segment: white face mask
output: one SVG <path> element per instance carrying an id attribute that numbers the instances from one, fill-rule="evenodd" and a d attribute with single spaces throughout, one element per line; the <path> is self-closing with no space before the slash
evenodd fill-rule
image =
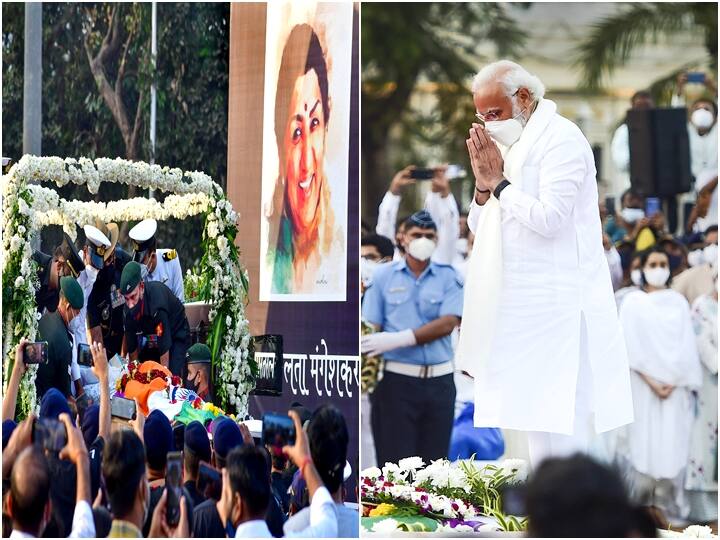
<path id="1" fill-rule="evenodd" d="M 623 208 L 621 211 L 621 215 L 624 220 L 629 223 L 634 223 L 645 217 L 645 213 L 643 209 L 629 208 Z"/>
<path id="2" fill-rule="evenodd" d="M 710 128 L 713 124 L 715 119 L 713 114 L 705 109 L 697 109 L 692 113 L 691 118 L 691 122 L 696 128 L 701 129 L 705 129 Z"/>
<path id="3" fill-rule="evenodd" d="M 410 242 L 407 248 L 407 252 L 414 258 L 420 261 L 426 261 L 431 257 L 435 249 L 436 245 L 434 241 L 424 237 L 414 239 Z"/>
<path id="4" fill-rule="evenodd" d="M 86 274 L 88 278 L 90 283 L 94 283 L 96 279 L 99 272 L 99 270 L 92 266 L 86 264 L 85 268 Z"/>
<path id="5" fill-rule="evenodd" d="M 670 275 L 670 270 L 667 268 L 656 267 L 644 271 L 645 279 L 648 284 L 654 287 L 665 287 L 665 286 Z"/>
<path id="6" fill-rule="evenodd" d="M 699 266 L 705 262 L 704 254 L 702 249 L 698 249 L 688 253 L 688 265 L 691 267 Z"/>
<path id="7" fill-rule="evenodd" d="M 78 332 L 84 332 L 82 316 L 77 315 L 69 322 L 68 327 L 69 331 L 74 334 Z"/>
<path id="8" fill-rule="evenodd" d="M 708 244 L 703 250 L 704 262 L 711 264 L 713 266 L 717 265 L 718 257 L 718 244 Z"/>
<path id="9" fill-rule="evenodd" d="M 147 265 L 143 264 L 140 264 L 141 270 L 141 280 L 144 281 L 145 281 L 149 273 L 149 271 Z"/>
<path id="10" fill-rule="evenodd" d="M 361 260 L 361 279 L 363 284 L 366 288 L 370 286 L 372 282 L 372 278 L 373 274 L 378 267 L 381 263 L 362 257 Z"/>
<path id="11" fill-rule="evenodd" d="M 631 271 L 630 277 L 631 281 L 634 285 L 638 287 L 642 286 L 642 270 L 640 269 L 635 269 Z"/>

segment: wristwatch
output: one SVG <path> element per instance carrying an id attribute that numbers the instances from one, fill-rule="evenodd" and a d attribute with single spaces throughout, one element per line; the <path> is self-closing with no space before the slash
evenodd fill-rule
<path id="1" fill-rule="evenodd" d="M 510 183 L 507 179 L 503 179 L 497 186 L 493 192 L 494 197 L 499 200 L 500 194 L 506 187 L 510 185 Z"/>

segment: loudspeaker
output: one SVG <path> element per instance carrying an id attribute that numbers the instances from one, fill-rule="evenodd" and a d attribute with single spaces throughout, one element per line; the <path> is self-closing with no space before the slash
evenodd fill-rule
<path id="1" fill-rule="evenodd" d="M 692 187 L 692 177 L 690 167 L 690 157 L 687 127 L 687 113 L 685 108 L 668 109 L 628 110 L 626 121 L 629 133 L 631 183 L 633 190 L 644 196 L 670 196 L 690 191 Z"/>

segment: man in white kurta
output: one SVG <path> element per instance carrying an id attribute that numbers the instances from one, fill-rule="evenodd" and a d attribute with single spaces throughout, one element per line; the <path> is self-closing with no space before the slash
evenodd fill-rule
<path id="1" fill-rule="evenodd" d="M 543 458 L 588 451 L 593 435 L 633 422 L 628 361 L 622 332 L 618 322 L 610 276 L 603 249 L 595 166 L 590 146 L 578 127 L 557 113 L 555 103 L 543 98 L 543 83 L 516 64 L 502 60 L 483 69 L 473 81 L 474 102 L 482 124 L 473 124 L 467 144 L 476 181 L 475 197 L 467 222 L 476 236 L 467 275 L 464 310 L 455 367 L 475 377 L 475 426 L 527 431 L 531 462 L 536 466 Z"/>

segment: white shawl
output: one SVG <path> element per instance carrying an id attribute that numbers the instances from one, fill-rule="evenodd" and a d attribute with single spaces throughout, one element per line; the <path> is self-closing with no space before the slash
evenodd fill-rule
<path id="1" fill-rule="evenodd" d="M 700 388 L 702 376 L 689 305 L 684 297 L 675 291 L 668 289 L 649 293 L 637 291 L 627 295 L 620 309 L 620 319 L 624 332 L 630 367 L 635 370 L 663 383 L 692 388 Z"/>
<path id="2" fill-rule="evenodd" d="M 464 307 L 459 341 L 455 357 L 456 369 L 465 371 L 475 378 L 481 377 L 488 360 L 495 332 L 500 292 L 503 283 L 502 235 L 501 231 L 502 215 L 499 201 L 492 195 L 483 207 L 476 230 L 476 239 L 470 256 L 464 288 Z M 504 175 L 515 187 L 522 189 L 522 169 L 528 155 L 555 115 L 557 108 L 555 102 L 542 98 L 525 127 L 520 138 L 504 155 Z"/>

